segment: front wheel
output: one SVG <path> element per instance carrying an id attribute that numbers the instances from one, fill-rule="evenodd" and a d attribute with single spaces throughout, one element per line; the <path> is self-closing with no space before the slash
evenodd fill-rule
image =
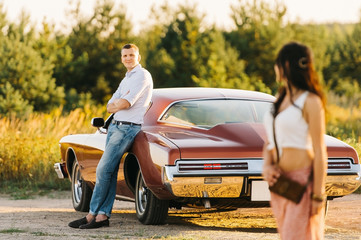
<path id="1" fill-rule="evenodd" d="M 80 171 L 79 165 L 77 161 L 74 161 L 72 168 L 71 180 L 72 198 L 73 206 L 76 211 L 87 212 L 89 211 L 90 199 L 91 201 L 92 194 L 92 190 L 86 183 L 82 178 Z"/>
<path id="2" fill-rule="evenodd" d="M 140 170 L 137 175 L 135 198 L 135 202 L 136 214 L 139 221 L 144 224 L 149 225 L 155 225 L 164 224 L 166 220 L 168 214 L 169 200 L 160 200 L 149 190 L 145 184 Z"/>

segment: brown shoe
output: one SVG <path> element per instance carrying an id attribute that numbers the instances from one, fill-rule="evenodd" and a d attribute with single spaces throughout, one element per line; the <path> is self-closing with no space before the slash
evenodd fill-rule
<path id="1" fill-rule="evenodd" d="M 102 221 L 96 222 L 96 221 L 95 217 L 92 221 L 83 225 L 79 226 L 80 229 L 90 229 L 99 228 L 105 226 L 105 227 L 109 227 L 109 220 L 107 219 Z"/>
<path id="2" fill-rule="evenodd" d="M 68 224 L 69 227 L 75 228 L 79 228 L 80 226 L 88 223 L 86 217 L 83 217 L 83 218 L 73 221 Z"/>

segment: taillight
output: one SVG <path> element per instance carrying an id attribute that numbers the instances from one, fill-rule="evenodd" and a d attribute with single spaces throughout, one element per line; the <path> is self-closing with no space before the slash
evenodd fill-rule
<path id="1" fill-rule="evenodd" d="M 328 162 L 328 169 L 351 169 L 351 166 L 350 162 L 340 161 L 331 161 L 333 162 Z"/>
<path id="2" fill-rule="evenodd" d="M 179 171 L 188 171 L 207 170 L 247 170 L 248 168 L 248 163 L 244 162 L 245 163 L 192 163 L 186 164 L 188 163 L 183 163 L 179 164 Z"/>

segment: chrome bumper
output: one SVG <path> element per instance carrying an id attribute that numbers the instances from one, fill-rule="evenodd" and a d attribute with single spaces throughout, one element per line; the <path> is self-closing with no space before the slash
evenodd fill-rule
<path id="1" fill-rule="evenodd" d="M 326 187 L 325 185 L 326 190 L 326 194 L 329 196 L 335 197 L 340 196 L 344 196 L 350 194 L 356 190 L 358 189 L 361 184 L 360 177 L 359 175 L 328 175 L 326 179 Z"/>
<path id="2" fill-rule="evenodd" d="M 63 174 L 62 168 L 60 163 L 55 163 L 54 165 L 54 169 L 57 174 L 58 178 L 63 179 L 64 179 L 64 172 Z"/>
<path id="3" fill-rule="evenodd" d="M 163 182 L 174 196 L 179 197 L 210 198 L 237 198 L 242 196 L 250 196 L 251 184 L 252 180 L 262 180 L 262 175 L 261 177 L 263 161 L 258 159 L 253 159 L 251 160 L 243 160 L 247 163 L 248 169 L 244 170 L 203 170 L 191 171 L 193 170 L 183 171 L 179 169 L 179 162 L 174 166 L 167 166 L 163 168 Z M 357 189 L 361 184 L 360 164 L 351 164 L 350 170 L 345 170 L 329 169 L 327 178 L 326 179 L 326 192 L 329 197 L 336 197 L 348 195 Z M 187 164 L 192 164 L 200 161 L 187 161 Z M 211 164 L 212 161 L 202 161 Z M 268 187 L 263 190 L 268 192 Z M 329 164 L 333 162 L 330 159 Z M 234 161 L 238 163 L 241 161 Z"/>
<path id="4" fill-rule="evenodd" d="M 223 161 L 221 165 L 218 161 L 211 160 L 201 161 L 197 160 L 177 161 L 175 166 L 165 166 L 163 169 L 163 182 L 174 196 L 179 197 L 212 198 L 237 198 L 241 195 L 246 177 L 252 174 L 261 178 L 261 172 L 263 163 L 262 159 L 229 159 Z M 205 169 L 200 169 L 200 163 L 203 164 Z M 182 167 L 182 163 L 187 166 Z"/>
<path id="5" fill-rule="evenodd" d="M 168 188 L 175 196 L 180 197 L 185 197 L 208 198 L 236 198 L 240 196 L 242 189 L 244 177 L 176 177 L 171 181 L 165 181 Z"/>
<path id="6" fill-rule="evenodd" d="M 166 179 L 165 183 L 171 193 L 177 197 L 213 198 L 236 198 L 241 196 L 243 186 L 245 177 L 176 177 L 171 181 Z M 350 194 L 359 188 L 361 184 L 358 175 L 338 175 L 336 176 L 327 176 L 326 181 L 326 194 L 330 197 L 335 197 L 344 196 Z M 259 179 L 260 177 L 256 177 L 248 176 L 249 179 Z M 220 183 L 210 182 L 210 179 L 214 179 Z"/>

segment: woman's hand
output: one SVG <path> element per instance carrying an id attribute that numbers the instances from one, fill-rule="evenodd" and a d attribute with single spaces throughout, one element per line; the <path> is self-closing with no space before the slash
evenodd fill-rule
<path id="1" fill-rule="evenodd" d="M 279 168 L 273 165 L 265 165 L 263 169 L 263 173 L 262 174 L 265 180 L 268 182 L 269 186 L 273 186 L 276 182 L 279 176 L 280 176 L 280 172 L 281 172 Z"/>
<path id="2" fill-rule="evenodd" d="M 323 208 L 325 205 L 325 201 L 319 202 L 321 201 L 310 200 L 312 201 L 311 214 L 312 215 L 318 214 L 318 213 L 325 208 Z"/>

